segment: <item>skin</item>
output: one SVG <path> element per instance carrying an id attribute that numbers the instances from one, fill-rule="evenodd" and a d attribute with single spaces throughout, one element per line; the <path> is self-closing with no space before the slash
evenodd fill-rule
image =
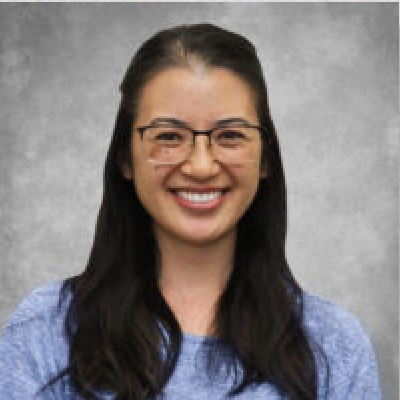
<path id="1" fill-rule="evenodd" d="M 207 147 L 207 137 L 198 135 L 190 160 L 176 166 L 155 166 L 148 162 L 140 135 L 134 132 L 131 147 L 131 165 L 122 165 L 122 173 L 126 179 L 132 180 L 139 198 L 153 218 L 153 229 L 161 251 L 161 271 L 159 281 L 160 290 L 176 316 L 183 332 L 202 335 L 211 334 L 211 328 L 216 302 L 223 289 L 230 274 L 238 221 L 250 205 L 256 193 L 260 179 L 266 177 L 266 171 L 260 171 L 261 142 L 257 142 L 254 149 L 254 157 L 258 162 L 238 166 L 224 165 L 213 159 Z M 192 128 L 200 130 L 210 129 L 217 120 L 235 116 L 243 118 L 255 125 L 259 124 L 253 95 L 248 85 L 226 68 L 171 67 L 161 72 L 146 84 L 141 93 L 136 127 L 146 125 L 156 117 L 172 117 L 187 122 Z M 167 190 L 171 187 L 204 187 L 231 188 L 224 201 L 216 209 L 207 211 L 194 211 L 183 208 Z"/>

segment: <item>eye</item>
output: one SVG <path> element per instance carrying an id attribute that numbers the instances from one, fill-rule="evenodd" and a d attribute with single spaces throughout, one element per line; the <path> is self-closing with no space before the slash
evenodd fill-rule
<path id="1" fill-rule="evenodd" d="M 240 131 L 236 130 L 228 129 L 230 130 L 224 130 L 219 132 L 217 136 L 218 141 L 219 140 L 226 141 L 239 141 L 245 139 L 246 137 L 244 133 Z"/>
<path id="2" fill-rule="evenodd" d="M 164 132 L 160 132 L 156 134 L 155 139 L 155 140 L 160 141 L 176 142 L 181 141 L 183 140 L 183 136 L 180 133 L 172 131 L 168 131 Z"/>

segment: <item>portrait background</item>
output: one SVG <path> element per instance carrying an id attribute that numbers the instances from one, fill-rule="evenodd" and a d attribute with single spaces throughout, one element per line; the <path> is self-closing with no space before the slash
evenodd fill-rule
<path id="1" fill-rule="evenodd" d="M 293 272 L 305 289 L 337 303 L 357 316 L 373 341 L 379 364 L 384 400 L 398 397 L 398 144 L 399 78 L 398 5 L 394 3 L 261 3 L 245 4 L 235 3 L 37 4 L 9 4 L 0 5 L 0 286 L 0 328 L 23 297 L 39 285 L 78 273 L 85 267 L 93 237 L 96 218 L 102 195 L 102 172 L 119 101 L 118 87 L 132 55 L 143 41 L 160 29 L 187 22 L 212 22 L 244 35 L 256 45 L 268 85 L 272 116 L 278 132 L 288 189 L 288 224 L 287 255 Z"/>

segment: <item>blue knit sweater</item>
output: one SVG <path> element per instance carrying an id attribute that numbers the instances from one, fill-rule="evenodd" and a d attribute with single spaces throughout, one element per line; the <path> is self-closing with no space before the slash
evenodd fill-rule
<path id="1" fill-rule="evenodd" d="M 36 394 L 39 388 L 68 364 L 69 345 L 63 333 L 63 324 L 66 309 L 70 301 L 70 294 L 61 311 L 57 309 L 58 296 L 62 282 L 55 282 L 36 289 L 22 301 L 3 329 L 0 341 L 0 398 L 6 400 L 52 399 L 63 400 L 81 399 L 74 391 L 66 377 L 56 383 L 48 390 L 40 395 Z M 309 334 L 322 348 L 327 355 L 330 367 L 329 391 L 325 386 L 325 368 L 319 371 L 320 386 L 318 400 L 377 400 L 381 398 L 376 360 L 371 343 L 360 324 L 352 315 L 329 302 L 305 293 L 305 325 Z M 164 400 L 215 400 L 224 398 L 232 383 L 229 379 L 210 381 L 199 361 L 199 349 L 204 337 L 189 334 L 184 334 L 181 352 L 176 369 L 166 387 Z M 261 400 L 274 400 L 283 399 L 272 385 L 265 383 L 258 386 L 249 387 L 236 399 Z M 111 392 L 95 392 L 102 399 L 115 399 Z"/>

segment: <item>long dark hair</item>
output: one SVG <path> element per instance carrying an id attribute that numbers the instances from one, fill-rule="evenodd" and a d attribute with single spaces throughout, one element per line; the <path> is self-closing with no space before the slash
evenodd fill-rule
<path id="1" fill-rule="evenodd" d="M 226 68 L 241 77 L 254 92 L 260 124 L 267 129 L 263 144 L 261 166 L 267 168 L 268 177 L 261 180 L 253 203 L 239 221 L 232 272 L 220 297 L 214 322 L 218 339 L 207 354 L 207 369 L 211 376 L 224 364 L 235 371 L 235 380 L 228 395 L 238 394 L 251 384 L 269 382 L 283 395 L 300 400 L 317 399 L 318 375 L 316 358 L 304 328 L 303 313 L 303 292 L 290 271 L 285 255 L 285 245 L 287 218 L 285 180 L 275 128 L 270 115 L 265 80 L 254 46 L 242 36 L 209 24 L 177 26 L 160 32 L 144 43 L 135 54 L 121 85 L 122 97 L 104 170 L 104 192 L 96 226 L 94 241 L 86 269 L 80 274 L 65 280 L 60 295 L 60 305 L 67 291 L 74 293 L 65 318 L 65 329 L 70 343 L 69 366 L 45 385 L 43 390 L 67 373 L 77 393 L 87 399 L 96 398 L 94 391 L 108 390 L 116 394 L 117 399 L 148 399 L 161 394 L 176 365 L 180 352 L 182 332 L 176 318 L 160 292 L 157 280 L 160 260 L 159 249 L 151 228 L 151 218 L 140 202 L 131 181 L 124 179 L 121 173 L 121 162 L 129 161 L 129 147 L 141 89 L 151 78 L 164 69 L 175 66 L 189 66 L 193 63 Z M 243 378 L 237 380 L 241 369 Z M 160 348 L 166 349 L 161 356 Z"/>

